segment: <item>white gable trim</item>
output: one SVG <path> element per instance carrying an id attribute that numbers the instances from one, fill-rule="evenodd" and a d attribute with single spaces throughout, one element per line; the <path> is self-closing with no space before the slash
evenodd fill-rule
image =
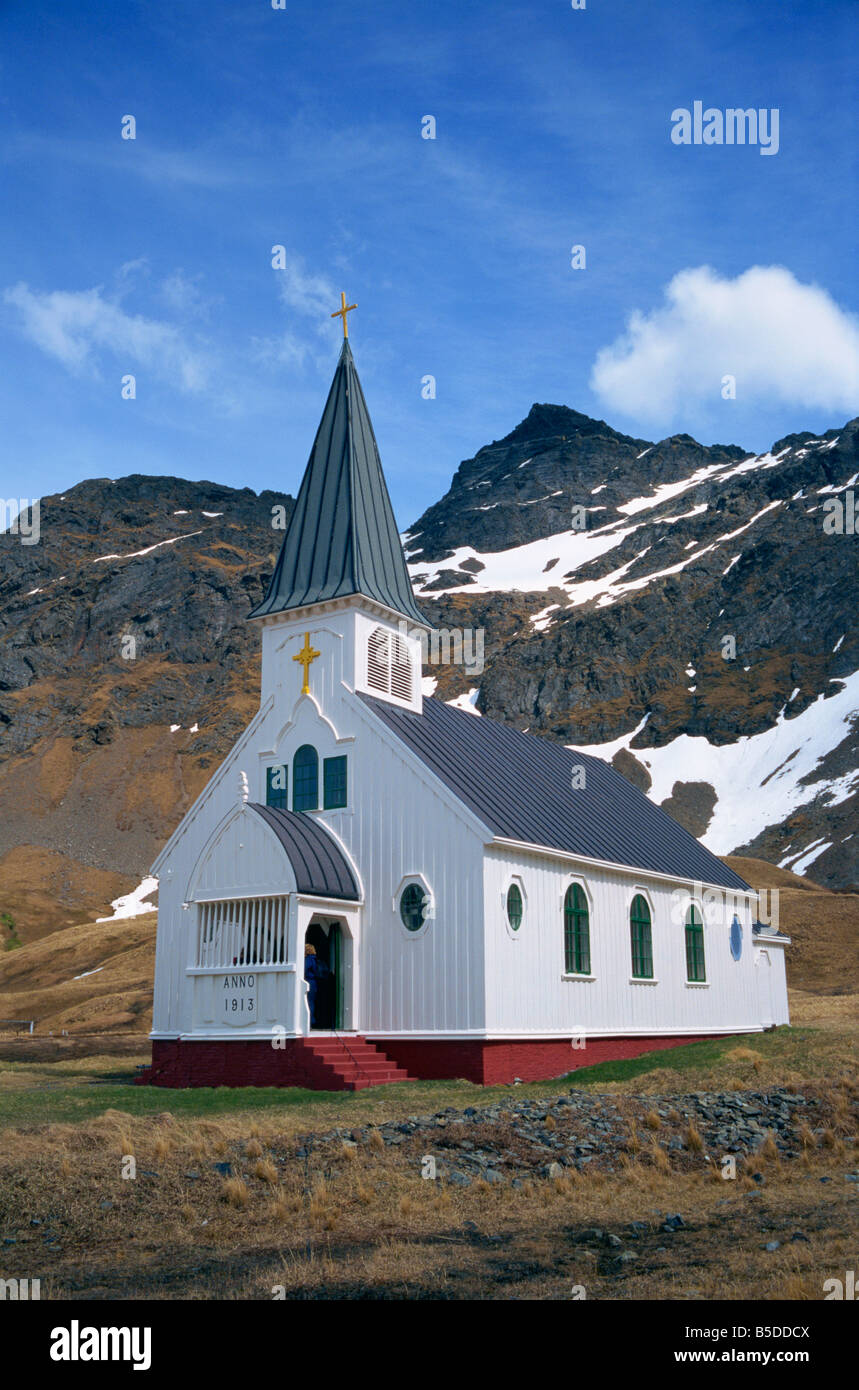
<path id="1" fill-rule="evenodd" d="M 182 818 L 179 824 L 154 862 L 151 869 L 152 875 L 159 877 L 162 869 L 178 843 L 200 811 L 211 797 L 231 766 L 235 758 L 245 747 L 273 705 L 274 696 L 272 693 L 228 753 L 219 767 L 212 776 L 196 800 Z"/>
<path id="2" fill-rule="evenodd" d="M 242 820 L 251 832 L 270 842 L 278 855 L 285 861 L 291 883 L 285 884 L 260 882 L 258 894 L 256 886 L 252 889 L 225 881 L 219 884 L 214 898 L 209 894 L 209 900 L 222 900 L 243 899 L 252 896 L 288 896 L 296 891 L 296 883 L 294 871 L 288 855 L 271 826 L 245 805 L 235 806 L 228 811 L 209 837 L 191 869 L 184 895 L 184 901 L 191 903 L 203 900 L 197 896 L 198 883 L 211 853 L 236 820 Z"/>
<path id="3" fill-rule="evenodd" d="M 294 705 L 290 716 L 277 733 L 273 745 L 268 749 L 261 749 L 257 751 L 260 758 L 272 757 L 276 755 L 278 747 L 289 731 L 295 728 L 298 723 L 303 712 L 302 707 L 306 701 L 312 706 L 319 720 L 330 732 L 335 744 L 351 744 L 355 741 L 353 735 L 340 735 L 331 719 L 324 713 L 320 704 L 314 695 L 310 693 L 305 695 L 299 695 Z"/>
<path id="4" fill-rule="evenodd" d="M 275 626 L 286 621 L 307 622 L 315 616 L 345 611 L 350 609 L 361 608 L 374 616 L 397 622 L 403 620 L 407 615 L 363 594 L 357 593 L 335 599 L 325 600 L 297 607 L 279 610 L 274 613 L 259 615 L 251 619 L 265 626 Z M 414 628 L 424 627 L 428 632 L 432 630 L 431 624 L 427 622 L 420 624 L 409 616 L 407 620 Z"/>

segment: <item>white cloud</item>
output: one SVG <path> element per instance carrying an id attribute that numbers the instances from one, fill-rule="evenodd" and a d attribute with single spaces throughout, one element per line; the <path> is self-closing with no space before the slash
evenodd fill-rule
<path id="1" fill-rule="evenodd" d="M 180 317 L 189 318 L 206 318 L 214 300 L 207 298 L 200 288 L 201 274 L 189 278 L 180 267 L 161 281 L 158 292 L 160 298 L 170 311 Z"/>
<path id="2" fill-rule="evenodd" d="M 268 365 L 287 365 L 291 367 L 301 367 L 308 363 L 321 370 L 327 370 L 330 365 L 330 349 L 332 341 L 340 332 L 339 321 L 331 319 L 340 302 L 339 293 L 325 276 L 309 272 L 301 258 L 294 255 L 288 258 L 285 268 L 274 271 L 280 298 L 290 312 L 288 328 L 273 337 L 253 340 L 253 347 L 258 360 Z"/>
<path id="3" fill-rule="evenodd" d="M 294 256 L 283 269 L 276 272 L 280 295 L 286 305 L 300 315 L 315 319 L 322 325 L 328 325 L 331 313 L 339 306 L 339 296 L 329 280 L 323 276 L 307 272 L 300 258 Z"/>
<path id="4" fill-rule="evenodd" d="M 789 270 L 776 266 L 754 266 L 734 279 L 722 278 L 708 266 L 702 266 L 677 273 L 665 290 L 666 303 L 649 314 L 632 313 L 625 333 L 597 354 L 589 384 L 607 407 L 633 417 L 663 420 L 700 403 L 720 403 L 722 376 L 735 376 L 737 399 L 756 404 L 770 400 L 853 413 L 859 403 L 859 320 L 839 307 L 823 288 L 800 283 Z"/>
<path id="5" fill-rule="evenodd" d="M 117 303 L 103 297 L 101 286 L 82 291 L 33 292 L 24 282 L 4 291 L 4 301 L 19 311 L 21 331 L 44 352 L 59 360 L 71 373 L 96 368 L 98 353 L 111 353 L 122 367 L 146 367 L 163 379 L 173 380 L 185 392 L 199 391 L 206 385 L 208 365 L 203 355 L 190 346 L 175 327 L 167 323 L 126 313 Z"/>

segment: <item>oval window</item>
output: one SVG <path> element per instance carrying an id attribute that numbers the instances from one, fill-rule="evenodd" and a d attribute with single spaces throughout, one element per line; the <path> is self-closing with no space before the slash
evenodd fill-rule
<path id="1" fill-rule="evenodd" d="M 506 903 L 508 921 L 512 930 L 517 931 L 522 923 L 523 909 L 523 901 L 521 891 L 517 884 L 513 883 L 508 889 Z"/>
<path id="2" fill-rule="evenodd" d="M 406 929 L 412 932 L 420 930 L 423 925 L 429 900 L 426 892 L 419 884 L 413 883 L 406 886 L 401 896 L 400 903 L 400 915 Z"/>

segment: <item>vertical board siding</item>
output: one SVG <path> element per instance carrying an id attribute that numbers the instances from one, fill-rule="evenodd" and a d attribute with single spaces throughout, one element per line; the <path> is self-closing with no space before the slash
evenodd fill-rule
<path id="1" fill-rule="evenodd" d="M 484 1028 L 484 988 L 481 934 L 482 910 L 482 841 L 431 785 L 431 779 L 409 768 L 399 753 L 369 728 L 363 729 L 354 753 L 354 776 L 358 787 L 353 815 L 341 817 L 337 828 L 361 872 L 365 891 L 361 959 L 361 1030 L 392 1032 L 446 1031 Z M 403 878 L 420 874 L 430 890 L 435 915 L 420 933 L 409 934 L 400 919 L 398 894 Z"/>
<path id="2" fill-rule="evenodd" d="M 500 851 L 488 851 L 485 870 L 487 917 L 488 1030 L 509 1034 L 552 1033 L 583 1028 L 586 1032 L 676 1034 L 750 1029 L 760 1026 L 749 908 L 741 898 L 738 912 L 745 936 L 741 961 L 735 962 L 730 953 L 729 928 L 705 922 L 704 934 L 707 986 L 687 986 L 683 912 L 672 923 L 672 892 L 679 887 L 608 870 L 587 868 L 573 872 L 570 865 L 523 852 L 520 858 Z M 581 881 L 590 900 L 591 980 L 565 979 L 563 897 L 571 881 Z M 629 909 L 634 892 L 642 892 L 651 906 L 654 982 L 630 983 L 632 971 Z M 507 928 L 504 913 L 505 890 L 514 875 L 523 883 L 527 902 L 522 924 L 514 937 Z"/>

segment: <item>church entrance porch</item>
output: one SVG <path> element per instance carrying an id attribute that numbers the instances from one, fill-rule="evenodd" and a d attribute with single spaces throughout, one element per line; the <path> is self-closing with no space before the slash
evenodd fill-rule
<path id="1" fill-rule="evenodd" d="M 297 903 L 296 940 L 296 1033 L 305 1037 L 316 1036 L 325 1033 L 357 1033 L 360 1028 L 358 989 L 358 941 L 360 909 L 330 900 L 299 898 Z"/>

